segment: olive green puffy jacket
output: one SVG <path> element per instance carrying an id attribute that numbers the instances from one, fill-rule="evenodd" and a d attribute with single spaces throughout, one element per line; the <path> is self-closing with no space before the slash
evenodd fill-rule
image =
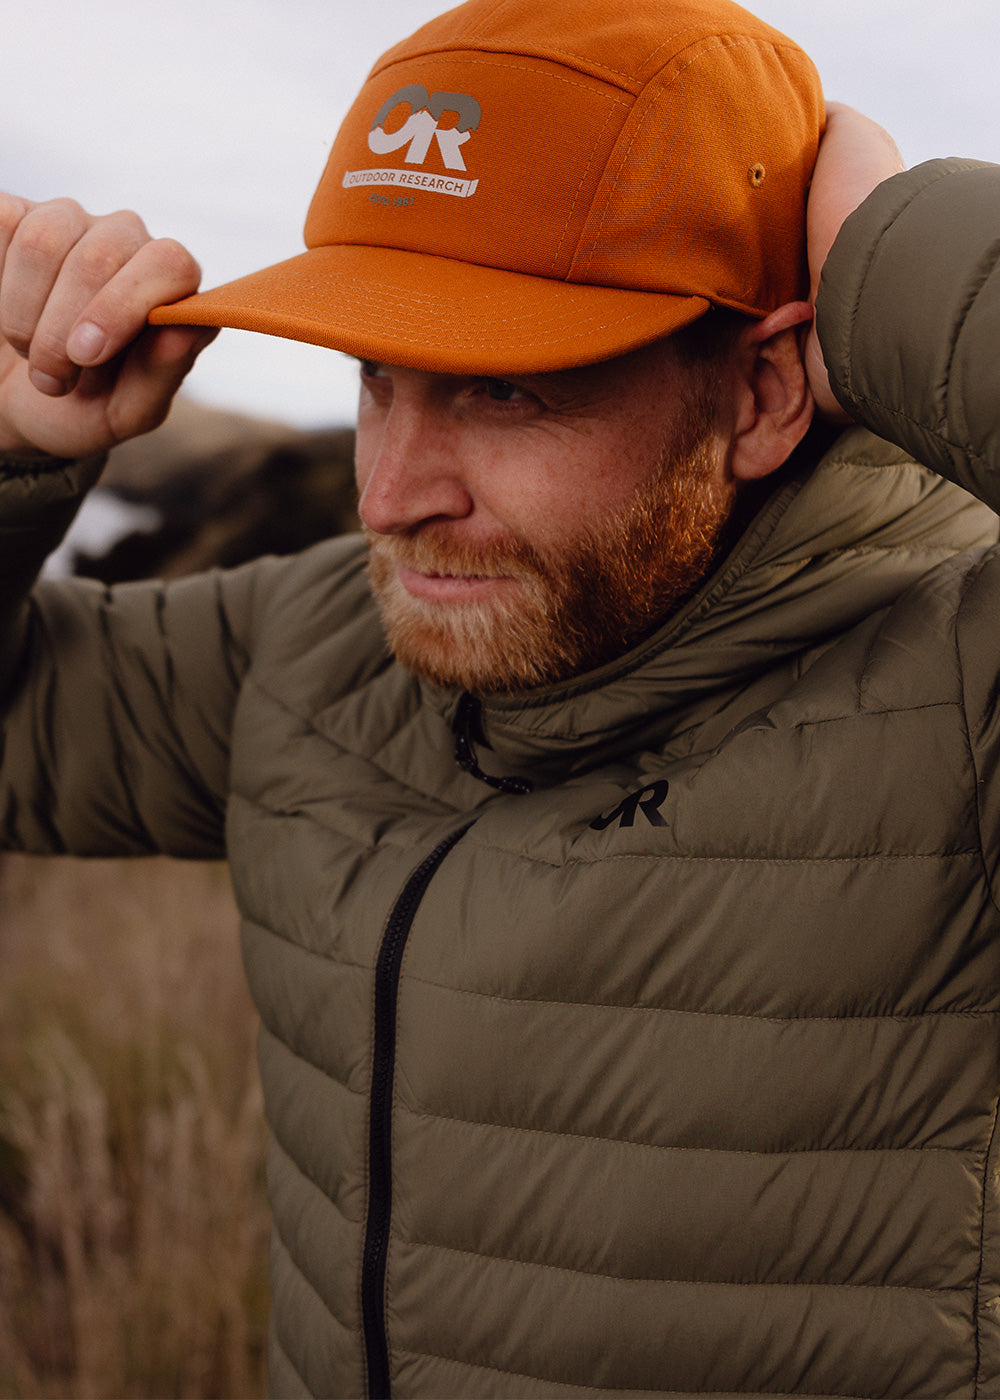
<path id="1" fill-rule="evenodd" d="M 1000 1077 L 1000 950 L 996 896 L 1000 787 L 997 783 L 1000 559 L 992 513 L 856 428 L 841 435 L 815 470 L 807 447 L 724 564 L 675 620 L 618 663 L 559 688 L 477 704 L 417 682 L 387 659 L 356 539 L 165 587 L 43 584 L 19 625 L 13 596 L 37 564 L 43 527 L 94 468 L 9 462 L 2 488 L 11 687 L 0 809 L 6 843 L 34 851 L 228 853 L 244 923 L 245 966 L 262 1015 L 261 1065 L 273 1138 L 268 1171 L 274 1211 L 272 1385 L 278 1395 L 423 1397 L 726 1394 L 874 1396 L 1000 1394 L 1000 1199 L 993 1145 Z"/>

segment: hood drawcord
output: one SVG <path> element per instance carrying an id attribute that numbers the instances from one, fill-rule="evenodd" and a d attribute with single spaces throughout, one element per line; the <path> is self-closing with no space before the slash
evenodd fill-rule
<path id="1" fill-rule="evenodd" d="M 477 699 L 466 691 L 460 698 L 453 725 L 453 731 L 456 737 L 455 758 L 461 769 L 498 791 L 513 795 L 524 795 L 533 791 L 533 783 L 527 779 L 508 777 L 495 777 L 483 771 L 478 763 L 475 743 L 486 744 L 479 720 L 480 705 Z"/>

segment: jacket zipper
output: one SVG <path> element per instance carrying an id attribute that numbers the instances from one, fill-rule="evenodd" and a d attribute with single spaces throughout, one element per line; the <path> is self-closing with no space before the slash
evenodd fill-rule
<path id="1" fill-rule="evenodd" d="M 525 795 L 533 791 L 533 783 L 530 779 L 511 777 L 497 777 L 485 772 L 479 764 L 476 752 L 476 744 L 489 747 L 482 730 L 480 701 L 474 696 L 465 691 L 460 698 L 452 726 L 456 741 L 455 758 L 460 768 L 494 789 L 509 795 Z"/>
<path id="2" fill-rule="evenodd" d="M 391 1135 L 398 987 L 405 945 L 420 903 L 434 874 L 454 847 L 474 823 L 470 822 L 445 838 L 411 875 L 391 912 L 376 961 L 375 980 L 372 1078 L 370 1099 L 368 1211 L 362 1265 L 362 1311 L 369 1400 L 391 1400 L 384 1292 L 391 1210 Z"/>

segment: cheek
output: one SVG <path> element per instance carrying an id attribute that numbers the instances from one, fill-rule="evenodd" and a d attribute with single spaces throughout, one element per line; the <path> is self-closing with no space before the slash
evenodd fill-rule
<path id="1" fill-rule="evenodd" d="M 518 435 L 489 458 L 483 457 L 483 470 L 477 474 L 481 501 L 518 533 L 541 545 L 558 544 L 579 537 L 622 508 L 653 470 L 636 449 L 624 450 L 628 439 L 623 432 L 561 431 L 542 430 Z"/>
<path id="2" fill-rule="evenodd" d="M 354 474 L 356 493 L 359 498 L 363 495 L 370 473 L 366 468 L 366 460 L 359 442 L 355 447 L 354 464 Z"/>
<path id="3" fill-rule="evenodd" d="M 589 451 L 574 456 L 547 482 L 546 501 L 539 503 L 539 517 L 563 536 L 576 536 L 600 527 L 610 517 L 617 516 L 655 476 L 662 460 L 660 452 L 648 454 L 638 451 L 624 438 L 602 451 Z"/>
<path id="4" fill-rule="evenodd" d="M 360 495 L 371 473 L 371 467 L 376 449 L 377 437 L 374 420 L 374 413 L 370 405 L 366 404 L 367 395 L 362 391 L 358 410 L 355 437 L 354 461 L 355 481 Z"/>

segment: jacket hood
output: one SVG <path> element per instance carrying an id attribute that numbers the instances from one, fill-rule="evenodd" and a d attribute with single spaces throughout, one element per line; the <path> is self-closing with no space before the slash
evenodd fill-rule
<path id="1" fill-rule="evenodd" d="M 702 748 L 781 693 L 819 653 L 864 617 L 885 606 L 936 564 L 958 552 L 997 541 L 997 516 L 988 508 L 863 429 L 852 428 L 841 434 L 819 460 L 806 443 L 786 466 L 780 484 L 703 586 L 662 628 L 616 661 L 559 685 L 523 693 L 479 697 L 473 709 L 456 693 L 422 682 L 428 702 L 452 725 L 473 726 L 467 737 L 481 750 L 482 769 L 497 775 L 517 774 L 546 785 L 646 747 L 679 755 L 692 749 L 696 730 Z"/>

